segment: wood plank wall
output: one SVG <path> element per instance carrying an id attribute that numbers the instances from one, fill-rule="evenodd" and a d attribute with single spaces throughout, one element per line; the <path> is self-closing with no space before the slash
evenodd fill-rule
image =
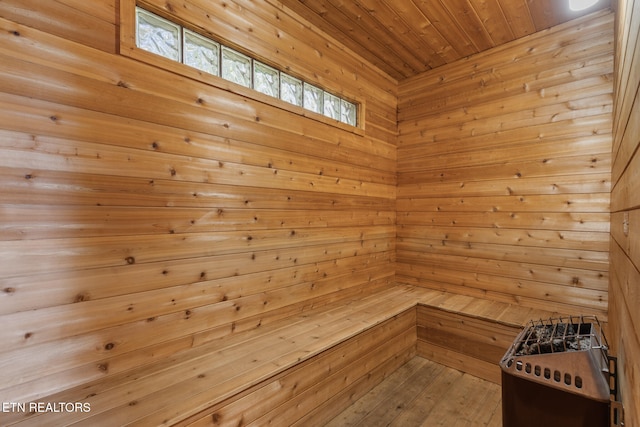
<path id="1" fill-rule="evenodd" d="M 313 304 L 328 302 L 343 294 L 354 295 L 394 283 L 396 166 L 396 82 L 273 1 L 231 0 L 223 3 L 198 0 L 153 2 L 158 9 L 201 11 L 198 19 L 260 57 L 283 62 L 290 72 L 333 91 L 360 97 L 366 104 L 363 133 L 300 116 L 221 82 L 218 88 L 118 54 L 119 3 L 132 5 L 131 0 L 88 2 L 80 0 L 40 1 L 9 0 L 0 2 L 0 285 L 0 402 L 25 402 L 81 382 L 130 369 L 236 331 L 250 329 Z"/>
<path id="2" fill-rule="evenodd" d="M 640 0 L 620 0 L 617 7 L 616 38 L 616 66 L 614 120 L 613 169 L 612 175 L 611 260 L 610 301 L 609 319 L 611 324 L 609 341 L 619 360 L 620 388 L 627 426 L 640 426 L 640 337 Z M 628 225 L 628 233 L 625 233 L 625 221 Z"/>
<path id="3" fill-rule="evenodd" d="M 606 11 L 570 22 L 400 82 L 399 92 L 397 281 L 564 313 L 597 314 L 606 320 L 609 271 L 609 221 L 613 71 L 613 13 Z"/>

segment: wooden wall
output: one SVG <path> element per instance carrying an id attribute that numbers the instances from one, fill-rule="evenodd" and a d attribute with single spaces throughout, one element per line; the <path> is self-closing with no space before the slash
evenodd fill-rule
<path id="1" fill-rule="evenodd" d="M 619 360 L 621 395 L 626 414 L 625 419 L 627 426 L 640 426 L 640 215 L 640 28 L 640 0 L 620 0 L 617 7 L 616 38 L 616 65 L 614 121 L 613 167 L 612 177 L 611 258 L 610 303 L 609 317 L 611 324 L 611 336 L 609 340 Z M 628 225 L 628 233 L 625 233 L 625 221 Z"/>
<path id="2" fill-rule="evenodd" d="M 223 3 L 191 0 L 181 3 L 210 12 L 210 30 L 242 44 L 259 57 L 288 64 L 291 72 L 339 93 L 354 95 L 366 102 L 364 132 L 354 132 L 302 116 L 220 82 L 212 86 L 119 54 L 119 4 L 130 0 L 94 2 L 4 0 L 0 4 L 0 316 L 3 327 L 0 337 L 0 401 L 31 400 L 73 384 L 122 371 L 232 332 L 270 321 L 276 307 L 283 313 L 392 283 L 396 255 L 397 281 L 563 312 L 595 313 L 606 318 L 608 302 L 613 344 L 621 359 L 623 396 L 629 419 L 640 419 L 638 379 L 640 250 L 638 246 L 639 201 L 638 58 L 639 1 L 620 0 L 617 37 L 616 101 L 613 105 L 613 14 L 598 13 L 402 82 L 392 80 L 275 1 L 234 0 Z M 173 0 L 154 2 L 159 9 L 181 10 Z M 629 213 L 629 236 L 623 235 L 624 212 Z"/>
<path id="3" fill-rule="evenodd" d="M 609 270 L 609 221 L 613 71 L 613 13 L 606 11 L 570 22 L 400 82 L 399 92 L 397 281 L 565 313 L 584 314 L 594 313 L 606 319 Z"/>
<path id="4" fill-rule="evenodd" d="M 25 402 L 72 385 L 129 369 L 237 331 L 253 328 L 293 311 L 391 284 L 394 278 L 396 165 L 396 82 L 274 2 L 186 0 L 153 2 L 160 9 L 182 14 L 186 10 L 207 29 L 239 44 L 259 57 L 283 64 L 290 72 L 338 93 L 359 97 L 366 105 L 363 132 L 304 117 L 263 97 L 220 80 L 207 84 L 182 76 L 178 65 L 170 71 L 119 54 L 119 4 L 132 8 L 131 0 L 89 2 L 77 0 L 43 1 L 8 0 L 0 2 L 0 300 L 0 402 Z"/>

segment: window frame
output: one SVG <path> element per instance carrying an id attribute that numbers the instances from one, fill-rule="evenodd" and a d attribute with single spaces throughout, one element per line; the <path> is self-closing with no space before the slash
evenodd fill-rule
<path id="1" fill-rule="evenodd" d="M 259 56 L 238 48 L 231 44 L 206 35 L 206 31 L 193 24 L 186 22 L 182 18 L 170 14 L 149 2 L 142 0 L 120 0 L 120 39 L 119 54 L 137 60 L 233 93 L 327 124 L 358 135 L 364 135 L 365 102 L 362 98 L 348 95 L 337 97 L 355 105 L 355 112 L 356 124 L 352 125 L 341 121 L 341 114 L 337 120 L 310 110 L 304 108 L 304 83 L 309 84 L 335 96 L 335 92 L 303 77 L 290 72 L 284 64 L 280 66 L 264 60 Z M 182 63 L 182 57 L 179 62 L 151 52 L 137 46 L 137 19 L 136 6 L 180 26 L 187 30 L 219 44 L 220 53 L 225 46 L 251 58 L 251 80 L 254 76 L 253 61 L 259 62 L 280 72 L 280 81 L 283 74 L 303 82 L 303 91 L 302 95 L 303 105 L 299 106 L 263 93 L 251 87 L 246 87 L 225 79 L 221 75 L 217 76 Z M 179 36 L 184 37 L 182 28 Z M 220 63 L 220 74 L 222 74 L 222 64 Z M 280 82 L 279 92 L 282 90 Z M 222 54 L 219 58 L 222 62 Z"/>

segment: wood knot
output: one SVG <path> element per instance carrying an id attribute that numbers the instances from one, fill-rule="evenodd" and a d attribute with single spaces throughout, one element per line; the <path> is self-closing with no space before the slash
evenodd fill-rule
<path id="1" fill-rule="evenodd" d="M 80 293 L 78 294 L 77 294 L 74 300 L 75 304 L 76 303 L 82 302 L 90 300 L 89 295 L 84 293 Z"/>
<path id="2" fill-rule="evenodd" d="M 115 346 L 115 344 L 113 343 L 107 343 L 104 347 L 104 349 L 108 351 L 112 350 Z"/>
<path id="3" fill-rule="evenodd" d="M 18 37 L 21 35 L 19 31 L 15 30 L 11 31 L 10 30 L 10 34 L 11 34 Z"/>
<path id="4" fill-rule="evenodd" d="M 128 256 L 130 257 L 125 258 L 125 261 L 130 265 L 135 264 L 136 261 L 134 257 L 132 256 Z"/>

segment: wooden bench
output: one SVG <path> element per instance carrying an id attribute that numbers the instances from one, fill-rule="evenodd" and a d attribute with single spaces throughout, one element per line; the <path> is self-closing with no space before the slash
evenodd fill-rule
<path id="1" fill-rule="evenodd" d="M 499 383 L 498 361 L 531 312 L 515 306 L 410 286 L 399 286 L 378 290 L 366 296 L 355 295 L 317 308 L 309 307 L 285 318 L 251 330 L 231 334 L 147 365 L 141 369 L 119 373 L 39 399 L 39 402 L 78 402 L 90 405 L 90 411 L 50 413 L 1 413 L 3 425 L 142 425 L 263 425 L 276 420 L 278 425 L 316 425 L 325 422 L 369 390 L 388 375 L 417 354 Z"/>
<path id="2" fill-rule="evenodd" d="M 428 291 L 418 300 L 417 315 L 417 355 L 498 384 L 501 382 L 501 370 L 498 363 L 528 320 L 560 316 L 564 314 L 461 295 L 445 294 L 435 298 Z"/>

